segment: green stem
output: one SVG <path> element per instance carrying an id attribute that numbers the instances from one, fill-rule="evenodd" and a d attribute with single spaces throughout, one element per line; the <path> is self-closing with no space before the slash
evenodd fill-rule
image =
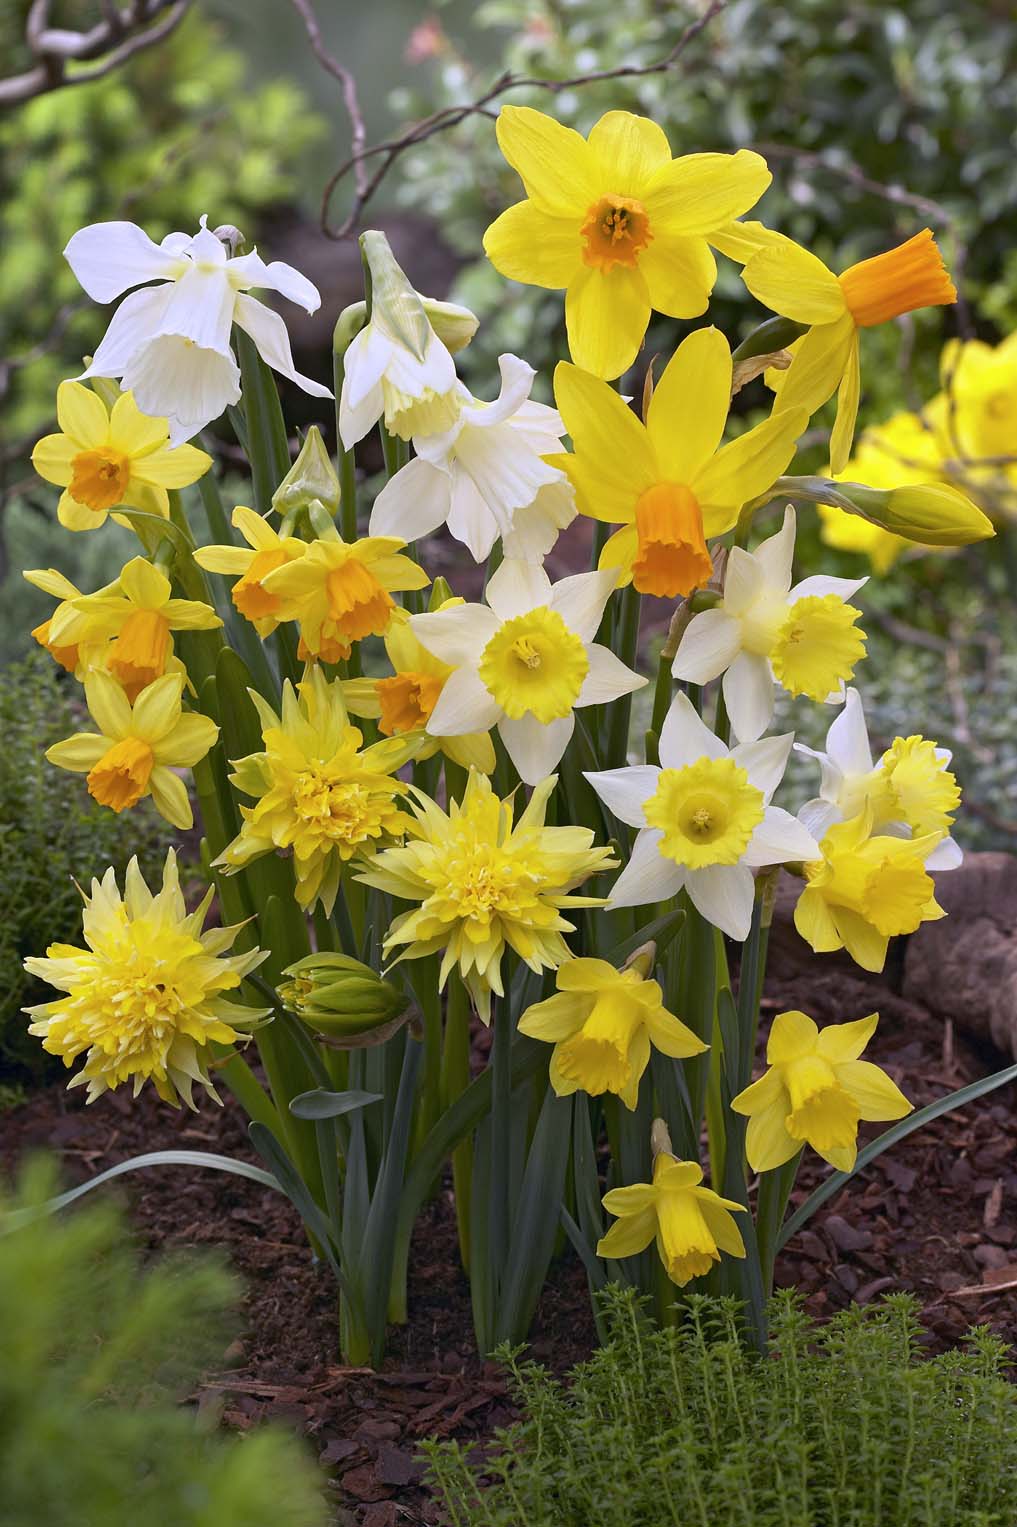
<path id="1" fill-rule="evenodd" d="M 357 492 L 356 472 L 354 451 L 344 448 L 339 425 L 340 403 L 345 373 L 344 354 L 333 353 L 333 374 L 336 416 L 336 443 L 338 472 L 340 483 L 340 531 L 344 541 L 353 543 L 358 537 Z"/>
<path id="2" fill-rule="evenodd" d="M 241 330 L 236 330 L 235 339 L 241 372 L 243 410 L 247 436 L 246 447 L 252 473 L 255 505 L 261 515 L 268 514 L 272 507 L 272 496 L 290 466 L 288 437 L 274 377 L 258 352 L 253 340 Z"/>
<path id="3" fill-rule="evenodd" d="M 509 1169 L 511 1150 L 512 1104 L 511 1049 L 512 1032 L 511 1013 L 507 999 L 493 998 L 491 1064 L 492 1075 L 491 1140 L 488 1214 L 489 1218 L 488 1249 L 495 1287 L 505 1272 L 510 1232 Z"/>
<path id="4" fill-rule="evenodd" d="M 441 1113 L 445 1114 L 465 1091 L 470 1081 L 470 1009 L 468 995 L 460 980 L 453 978 L 447 995 L 441 1081 Z M 459 1248 L 463 1268 L 468 1277 L 470 1272 L 473 1153 L 472 1141 L 467 1136 L 452 1152 L 453 1187 Z"/>

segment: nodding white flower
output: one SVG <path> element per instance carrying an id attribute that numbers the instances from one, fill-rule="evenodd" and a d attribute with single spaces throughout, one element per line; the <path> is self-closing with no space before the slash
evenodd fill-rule
<path id="1" fill-rule="evenodd" d="M 608 703 L 647 683 L 606 648 L 593 640 L 617 577 L 614 570 L 574 575 L 552 585 L 542 568 L 516 559 L 503 562 L 487 584 L 487 604 L 468 604 L 410 617 L 411 629 L 423 647 L 454 667 L 425 725 L 433 737 L 483 732 L 495 725 L 522 780 L 533 786 L 546 778 L 560 761 L 575 727 L 574 707 Z"/>
<path id="2" fill-rule="evenodd" d="M 703 722 L 686 695 L 679 693 L 672 702 L 659 739 L 660 766 L 643 765 L 586 774 L 604 803 L 622 821 L 639 829 L 628 864 L 614 885 L 608 904 L 611 909 L 668 900 L 684 888 L 700 914 L 735 940 L 744 941 L 750 929 L 754 896 L 753 868 L 817 858 L 819 846 L 804 824 L 770 802 L 784 772 L 794 738 L 791 733 L 727 747 Z"/>
<path id="3" fill-rule="evenodd" d="M 787 507 L 781 530 L 750 552 L 734 546 L 728 556 L 720 605 L 693 616 L 682 638 L 671 670 L 676 678 L 701 685 L 723 673 L 723 695 L 735 736 L 742 742 L 758 740 L 773 717 L 775 682 L 792 696 L 806 695 L 816 701 L 841 703 L 846 681 L 865 652 L 865 633 L 855 627 L 861 613 L 846 601 L 867 582 L 815 574 L 791 587 L 796 521 L 794 509 Z"/>
<path id="4" fill-rule="evenodd" d="M 560 530 L 575 517 L 574 490 L 563 472 L 544 458 L 561 453 L 564 426 L 557 410 L 529 400 L 536 371 L 520 358 L 507 354 L 500 356 L 501 391 L 491 404 L 474 398 L 463 384 L 457 384 L 457 415 L 443 433 L 413 436 L 417 456 L 390 479 L 374 503 L 371 519 L 371 535 L 397 535 L 409 542 L 423 538 L 445 522 L 452 536 L 466 545 L 477 562 L 485 560 L 499 535 L 507 557 L 539 562 L 553 546 Z"/>
<path id="5" fill-rule="evenodd" d="M 831 826 L 870 811 L 874 834 L 916 838 L 933 833 L 947 833 L 925 858 L 926 869 L 942 871 L 957 867 L 962 862 L 962 850 L 948 833 L 962 794 L 950 769 L 951 752 L 920 736 L 897 737 L 874 763 L 861 697 L 856 689 L 848 688 L 845 705 L 827 733 L 825 752 L 796 743 L 796 750 L 817 760 L 821 766 L 820 795 L 804 805 L 798 817 L 819 841 L 823 839 Z"/>
<path id="6" fill-rule="evenodd" d="M 233 323 L 247 332 L 268 365 L 315 397 L 332 397 L 328 388 L 296 372 L 284 319 L 247 293 L 254 287 L 271 289 L 313 313 L 320 306 L 320 294 L 310 281 L 291 266 L 277 260 L 266 264 L 255 251 L 231 258 L 203 215 L 196 236 L 174 231 L 156 245 L 138 225 L 123 221 L 96 223 L 75 232 L 63 252 L 84 291 L 97 302 L 108 303 L 135 287 L 119 306 L 84 375 L 119 378 L 144 414 L 169 420 L 169 444 L 176 447 L 240 400 L 240 372 L 229 342 Z"/>

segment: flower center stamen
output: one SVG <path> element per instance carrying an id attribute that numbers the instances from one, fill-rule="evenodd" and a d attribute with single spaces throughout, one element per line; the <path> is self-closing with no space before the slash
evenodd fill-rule
<path id="1" fill-rule="evenodd" d="M 656 791 L 644 805 L 646 823 L 661 830 L 660 853 L 681 865 L 693 869 L 719 864 L 735 864 L 740 860 L 756 827 L 764 818 L 764 798 L 761 791 L 750 783 L 746 771 L 730 759 L 702 759 L 681 769 L 662 769 Z"/>
<path id="2" fill-rule="evenodd" d="M 122 453 L 103 448 L 80 453 L 72 459 L 72 475 L 68 491 L 74 500 L 97 513 L 102 513 L 122 502 L 130 480 L 130 458 Z"/>
<path id="3" fill-rule="evenodd" d="M 705 542 L 702 515 L 698 501 L 685 484 L 666 482 L 654 485 L 640 497 L 634 509 L 638 548 L 633 564 L 633 583 L 638 592 L 670 598 L 688 594 L 708 582 L 713 570 L 711 558 Z"/>
<path id="4" fill-rule="evenodd" d="M 633 268 L 638 264 L 639 254 L 653 238 L 646 209 L 637 199 L 607 194 L 590 206 L 580 230 L 584 242 L 582 257 L 586 265 L 608 272 L 617 264 Z"/>
<path id="5" fill-rule="evenodd" d="M 485 646 L 478 666 L 479 676 L 508 718 L 517 719 L 531 712 L 542 725 L 568 715 L 576 702 L 589 669 L 589 661 L 581 639 L 568 628 L 560 615 L 547 607 L 540 607 L 505 622 Z"/>
<path id="6" fill-rule="evenodd" d="M 444 680 L 436 675 L 407 671 L 376 681 L 376 691 L 381 707 L 379 730 L 385 736 L 421 729 L 425 726 L 436 704 L 444 685 Z"/>

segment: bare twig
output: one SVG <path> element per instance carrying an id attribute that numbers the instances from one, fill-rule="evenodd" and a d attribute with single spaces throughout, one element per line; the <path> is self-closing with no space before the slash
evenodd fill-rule
<path id="1" fill-rule="evenodd" d="M 138 4 L 121 11 L 112 3 L 103 3 L 103 20 L 84 32 L 49 27 L 50 0 L 34 0 L 26 19 L 25 42 L 36 61 L 31 69 L 0 81 L 0 106 L 10 106 L 61 87 L 82 84 L 107 75 L 136 54 L 161 42 L 175 29 L 190 8 L 192 0 L 152 0 L 146 5 Z M 96 60 L 92 67 L 67 72 L 68 63 Z"/>
<path id="2" fill-rule="evenodd" d="M 311 0 L 291 0 L 292 5 L 303 21 L 313 53 L 322 65 L 341 85 L 345 108 L 350 122 L 353 169 L 357 196 L 366 195 L 368 186 L 368 172 L 365 162 L 366 130 L 359 103 L 356 82 L 351 72 L 338 62 L 326 48 Z"/>

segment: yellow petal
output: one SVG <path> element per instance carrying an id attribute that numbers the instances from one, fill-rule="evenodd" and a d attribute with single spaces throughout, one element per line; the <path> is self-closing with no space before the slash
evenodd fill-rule
<path id="1" fill-rule="evenodd" d="M 867 1121 L 887 1121 L 899 1119 L 911 1112 L 913 1106 L 892 1080 L 877 1065 L 861 1060 L 851 1060 L 836 1066 L 837 1081 L 852 1097 L 859 1106 L 861 1118 Z"/>
<path id="2" fill-rule="evenodd" d="M 675 482 L 689 484 L 718 448 L 729 412 L 732 370 L 730 351 L 726 339 L 715 327 L 699 329 L 684 340 L 670 360 L 655 387 L 647 416 L 647 428 L 665 477 Z"/>
<path id="3" fill-rule="evenodd" d="M 647 1015 L 646 1022 L 650 1038 L 654 1046 L 664 1054 L 674 1058 L 685 1058 L 705 1051 L 709 1046 L 674 1015 L 661 1008 L 658 1012 L 651 1010 Z"/>
<path id="4" fill-rule="evenodd" d="M 832 952 L 842 947 L 842 941 L 830 910 L 820 891 L 806 887 L 795 906 L 794 920 L 797 931 L 816 953 Z"/>
<path id="5" fill-rule="evenodd" d="M 162 676 L 146 686 L 141 692 L 134 705 L 132 733 L 152 744 L 163 741 L 180 717 L 183 680 L 180 674 L 170 673 Z"/>
<path id="6" fill-rule="evenodd" d="M 591 503 L 604 507 L 583 511 L 615 523 L 633 518 L 638 497 L 660 479 L 660 469 L 646 429 L 615 390 L 580 368 L 563 362 L 556 368 L 554 382 L 556 403 L 573 444 L 582 478 L 577 487 Z"/>
<path id="7" fill-rule="evenodd" d="M 157 765 L 152 771 L 149 781 L 149 787 L 153 802 L 160 813 L 165 819 L 182 831 L 188 830 L 193 824 L 193 815 L 185 785 L 182 779 L 169 768 Z"/>
<path id="8" fill-rule="evenodd" d="M 559 993 L 543 1001 L 532 1005 L 522 1015 L 518 1024 L 519 1031 L 529 1037 L 547 1042 L 557 1043 L 571 1036 L 583 1024 L 591 1006 L 590 998 L 568 993 Z"/>
<path id="9" fill-rule="evenodd" d="M 614 568 L 618 570 L 618 587 L 623 587 L 632 582 L 634 561 L 638 553 L 638 535 L 635 525 L 627 525 L 612 535 L 604 545 L 598 563 L 598 569 Z"/>
<path id="10" fill-rule="evenodd" d="M 526 200 L 509 207 L 485 231 L 483 242 L 485 252 L 499 273 L 511 279 L 553 289 L 565 288 L 581 263 L 580 225 L 575 215 L 568 217 L 552 216 L 534 202 Z"/>
<path id="11" fill-rule="evenodd" d="M 193 554 L 194 560 L 198 565 L 207 571 L 233 576 L 242 575 L 250 565 L 256 553 L 246 548 L 210 545 L 196 549 Z"/>
<path id="12" fill-rule="evenodd" d="M 39 475 L 48 482 L 64 487 L 70 483 L 73 473 L 72 463 L 74 456 L 78 454 L 78 449 L 66 435 L 57 433 L 45 436 L 36 443 L 31 455 L 32 464 Z"/>
<path id="13" fill-rule="evenodd" d="M 153 418 L 142 413 L 136 404 L 132 392 L 125 392 L 117 399 L 110 414 L 109 433 L 109 445 L 133 458 L 152 452 L 167 442 L 169 430 L 167 420 L 163 418 Z"/>
<path id="14" fill-rule="evenodd" d="M 188 444 L 173 447 L 158 448 L 131 465 L 133 473 L 140 481 L 167 489 L 179 488 L 194 483 L 212 466 L 212 459 L 207 453 Z"/>
<path id="15" fill-rule="evenodd" d="M 566 323 L 570 353 L 575 364 L 596 376 L 610 380 L 618 377 L 632 365 L 640 348 L 650 316 L 651 306 L 645 280 L 637 268 L 617 266 L 609 270 L 583 266 L 569 283 L 566 295 Z"/>
<path id="16" fill-rule="evenodd" d="M 753 151 L 739 150 L 736 154 L 706 153 L 683 156 L 657 172 L 642 198 L 656 237 L 674 234 L 703 237 L 748 211 L 765 191 L 772 177 L 764 159 Z"/>
<path id="17" fill-rule="evenodd" d="M 671 148 L 664 130 L 650 119 L 620 109 L 604 113 L 589 133 L 588 144 L 599 163 L 600 178 L 603 187 L 616 195 L 640 198 L 654 174 L 672 162 Z"/>
<path id="18" fill-rule="evenodd" d="M 815 1049 L 819 1032 L 818 1027 L 813 1019 L 801 1011 L 792 1010 L 777 1014 L 773 1021 L 767 1043 L 767 1061 L 770 1066 L 784 1064 L 804 1054 L 810 1053 Z"/>
<path id="19" fill-rule="evenodd" d="M 874 1013 L 864 1018 L 848 1023 L 827 1025 L 820 1032 L 817 1044 L 817 1052 L 833 1064 L 839 1064 L 859 1059 L 876 1029 L 880 1016 Z"/>
<path id="20" fill-rule="evenodd" d="M 596 1253 L 600 1257 L 618 1259 L 637 1254 L 646 1249 L 656 1235 L 657 1223 L 655 1211 L 652 1204 L 638 1211 L 626 1214 L 625 1218 L 618 1220 L 597 1244 Z M 623 1193 L 633 1190 L 619 1189 L 615 1193 Z"/>
<path id="21" fill-rule="evenodd" d="M 702 507 L 704 531 L 707 536 L 719 534 L 733 526 L 742 505 L 767 490 L 786 469 L 795 455 L 797 439 L 808 426 L 808 414 L 803 408 L 781 410 L 721 448 L 696 476 L 690 487 Z"/>
<path id="22" fill-rule="evenodd" d="M 106 510 L 94 511 L 72 498 L 69 491 L 65 490 L 58 501 L 57 512 L 58 520 L 63 527 L 74 532 L 90 531 L 99 528 L 106 522 L 108 515 Z"/>
<path id="23" fill-rule="evenodd" d="M 836 419 L 830 438 L 830 472 L 835 475 L 842 473 L 851 455 L 860 397 L 860 349 L 857 330 L 849 350 L 845 369 L 839 390 Z"/>
<path id="24" fill-rule="evenodd" d="M 52 745 L 46 750 L 45 756 L 50 763 L 73 772 L 88 772 L 109 749 L 109 741 L 106 737 L 90 733 L 76 735 Z"/>
<path id="25" fill-rule="evenodd" d="M 131 707 L 122 689 L 109 674 L 94 670 L 84 680 L 85 695 L 89 711 L 103 735 L 116 741 L 127 735 L 131 730 L 132 720 Z"/>
<path id="26" fill-rule="evenodd" d="M 592 957 L 578 957 L 569 960 L 558 969 L 556 979 L 559 991 L 598 993 L 606 988 L 624 984 L 620 972 L 607 961 Z"/>
<path id="27" fill-rule="evenodd" d="M 721 1251 L 737 1258 L 743 1258 L 746 1254 L 743 1238 L 731 1211 L 712 1195 L 696 1193 L 700 1209 L 717 1246 Z"/>
<path id="28" fill-rule="evenodd" d="M 209 605 L 201 601 L 170 598 L 162 608 L 162 613 L 169 622 L 172 630 L 207 630 L 216 629 L 223 624 L 222 620 Z"/>
<path id="29" fill-rule="evenodd" d="M 838 906 L 831 911 L 840 939 L 853 960 L 864 969 L 877 973 L 884 968 L 889 939 L 858 914 Z"/>
<path id="30" fill-rule="evenodd" d="M 784 242 L 785 236 L 767 228 L 756 220 L 742 221 L 737 220 L 711 231 L 709 238 L 710 244 L 727 257 L 743 265 L 761 249 Z"/>
<path id="31" fill-rule="evenodd" d="M 849 314 L 831 323 L 812 328 L 795 345 L 791 367 L 779 375 L 779 385 L 775 389 L 781 409 L 803 407 L 811 414 L 824 404 L 838 388 L 849 362 L 852 347 L 857 341 L 857 331 Z"/>
<path id="32" fill-rule="evenodd" d="M 684 319 L 697 317 L 706 311 L 717 276 L 716 262 L 705 240 L 681 236 L 673 236 L 653 241 L 639 256 L 639 269 L 645 279 L 651 304 L 654 309 L 669 316 Z"/>
<path id="33" fill-rule="evenodd" d="M 556 214 L 583 213 L 600 192 L 595 161 L 587 143 L 577 132 L 558 123 L 554 118 L 528 107 L 503 106 L 499 114 L 496 129 L 498 144 L 505 158 L 521 177 L 528 195 L 545 210 Z"/>
<path id="34" fill-rule="evenodd" d="M 157 762 L 177 767 L 192 767 L 206 755 L 218 738 L 219 728 L 210 718 L 195 712 L 190 712 L 179 715 L 169 731 L 153 748 Z"/>
<path id="35" fill-rule="evenodd" d="M 109 415 L 103 402 L 93 390 L 77 381 L 64 381 L 58 386 L 56 403 L 59 428 L 80 449 L 88 449 L 106 443 L 109 426 Z"/>
<path id="36" fill-rule="evenodd" d="M 171 583 L 163 573 L 144 557 L 137 557 L 130 560 L 123 568 L 120 575 L 120 586 L 125 596 L 133 603 L 141 608 L 158 610 L 169 600 L 171 593 Z"/>
<path id="37" fill-rule="evenodd" d="M 747 1126 L 745 1144 L 746 1154 L 751 1170 L 757 1172 L 772 1170 L 790 1160 L 801 1148 L 801 1142 L 794 1139 L 788 1134 L 784 1121 L 787 1113 L 786 1105 L 778 1103 L 753 1114 Z"/>
<path id="38" fill-rule="evenodd" d="M 812 325 L 824 325 L 834 322 L 846 312 L 846 303 L 837 277 L 812 253 L 791 241 L 782 239 L 752 255 L 743 268 L 743 278 L 748 289 L 759 301 L 779 314 L 800 323 Z"/>
<path id="39" fill-rule="evenodd" d="M 780 1103 L 785 1094 L 784 1085 L 779 1071 L 771 1067 L 760 1077 L 731 1100 L 731 1109 L 743 1116 L 749 1116 Z"/>

